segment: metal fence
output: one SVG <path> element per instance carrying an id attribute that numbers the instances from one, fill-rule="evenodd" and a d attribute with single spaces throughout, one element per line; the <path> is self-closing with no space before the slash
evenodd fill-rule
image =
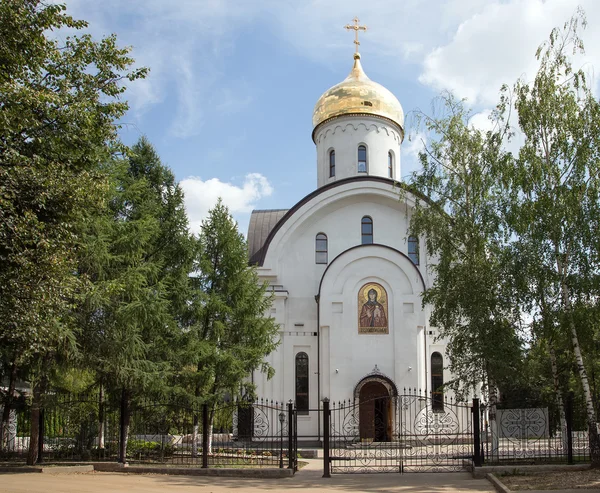
<path id="1" fill-rule="evenodd" d="M 510 403 L 502 402 L 497 406 L 486 405 L 481 407 L 481 454 L 483 462 L 488 465 L 499 464 L 577 463 L 590 461 L 589 433 L 585 428 L 586 422 L 585 417 L 575 416 L 574 407 L 579 410 L 584 409 L 582 405 L 574 406 L 573 397 L 569 396 L 566 400 L 564 421 L 562 425 L 558 411 L 553 412 L 547 408 L 511 408 Z"/>
<path id="2" fill-rule="evenodd" d="M 361 401 L 351 400 L 333 403 L 325 403 L 328 423 L 324 425 L 331 473 L 351 473 L 424 471 L 435 472 L 461 471 L 471 467 L 474 450 L 474 436 L 471 421 L 471 409 L 469 405 L 407 389 L 404 394 L 391 397 L 380 397 Z"/>
<path id="3" fill-rule="evenodd" d="M 124 418 L 120 402 L 105 399 L 100 393 L 83 395 L 57 394 L 48 397 L 40 413 L 38 461 L 117 461 L 141 464 L 183 465 L 205 467 L 286 467 L 296 469 L 297 439 L 294 433 L 295 411 L 292 405 L 261 399 L 254 401 L 223 401 L 211 406 L 171 400 L 136 399 L 129 404 L 128 420 Z M 22 460 L 28 453 L 31 430 L 31 411 L 26 405 L 20 405 L 11 411 L 9 423 L 0 446 L 0 458 Z M 122 457 L 121 443 L 123 435 L 127 437 L 126 457 Z"/>

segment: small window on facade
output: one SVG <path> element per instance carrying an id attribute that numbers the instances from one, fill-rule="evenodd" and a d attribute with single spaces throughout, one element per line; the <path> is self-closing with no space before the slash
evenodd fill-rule
<path id="1" fill-rule="evenodd" d="M 361 244 L 373 244 L 373 220 L 368 216 L 364 216 L 361 221 L 361 235 L 362 239 Z"/>
<path id="2" fill-rule="evenodd" d="M 389 178 L 393 178 L 393 156 L 391 151 L 389 152 L 388 153 L 388 174 Z"/>
<path id="3" fill-rule="evenodd" d="M 408 239 L 408 255 L 410 259 L 415 265 L 419 266 L 419 243 L 418 238 L 414 236 L 410 236 Z"/>
<path id="4" fill-rule="evenodd" d="M 431 380 L 432 402 L 432 410 L 443 412 L 444 408 L 443 392 L 442 388 L 444 383 L 443 378 L 443 356 L 438 352 L 434 352 L 431 356 Z"/>
<path id="5" fill-rule="evenodd" d="M 335 174 L 335 150 L 331 150 L 329 154 L 329 176 L 334 178 Z"/>
<path id="6" fill-rule="evenodd" d="M 299 414 L 308 414 L 309 408 L 309 359 L 307 353 L 301 352 L 296 355 L 295 363 L 296 391 L 295 395 L 296 397 L 296 408 Z"/>
<path id="7" fill-rule="evenodd" d="M 328 260 L 328 243 L 327 245 L 328 240 L 326 235 L 322 233 L 316 234 L 316 264 L 327 264 Z"/>
<path id="8" fill-rule="evenodd" d="M 362 145 L 358 146 L 358 172 L 361 173 L 367 173 L 367 157 L 366 146 Z"/>

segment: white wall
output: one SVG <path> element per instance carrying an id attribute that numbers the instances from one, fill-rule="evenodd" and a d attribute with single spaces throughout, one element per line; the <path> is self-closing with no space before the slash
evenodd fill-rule
<path id="1" fill-rule="evenodd" d="M 278 230 L 269 246 L 263 266 L 259 270 L 259 275 L 273 284 L 282 285 L 286 295 L 278 294 L 273 315 L 281 326 L 282 344 L 274 355 L 269 357 L 276 371 L 275 377 L 270 381 L 255 375 L 259 395 L 285 402 L 295 397 L 294 355 L 303 350 L 309 357 L 309 379 L 310 407 L 317 409 L 320 398 L 326 397 L 335 400 L 352 398 L 355 385 L 377 365 L 380 370 L 395 382 L 400 393 L 404 387 L 424 387 L 425 348 L 422 339 L 428 324 L 428 315 L 422 310 L 420 294 L 423 288 L 422 272 L 425 267 L 425 256 L 421 254 L 421 266 L 417 269 L 407 257 L 407 230 L 414 201 L 410 194 L 400 198 L 400 191 L 388 183 L 372 181 L 348 183 L 322 192 L 305 204 Z M 378 282 L 386 288 L 390 301 L 389 307 L 390 333 L 386 335 L 359 334 L 357 324 L 358 289 L 368 281 Z M 392 247 L 388 248 L 374 245 L 361 246 L 361 218 L 368 214 L 374 222 L 374 243 Z M 315 236 L 324 232 L 328 238 L 328 265 L 315 264 Z M 316 412 L 298 421 L 300 434 L 316 434 Z M 321 346 L 321 395 L 317 392 L 319 380 L 317 364 L 319 330 Z M 322 280 L 319 315 L 316 300 Z"/>
<path id="2" fill-rule="evenodd" d="M 344 116 L 336 118 L 320 126 L 314 137 L 317 148 L 317 172 L 318 188 L 334 181 L 355 176 L 364 176 L 365 173 L 358 173 L 358 146 L 363 143 L 367 148 L 367 175 L 389 177 L 388 166 L 388 152 L 392 152 L 394 165 L 392 178 L 399 181 L 401 176 L 400 155 L 401 136 L 396 125 L 384 119 L 367 115 L 359 116 Z M 329 165 L 329 151 L 335 149 L 335 176 L 330 178 Z"/>

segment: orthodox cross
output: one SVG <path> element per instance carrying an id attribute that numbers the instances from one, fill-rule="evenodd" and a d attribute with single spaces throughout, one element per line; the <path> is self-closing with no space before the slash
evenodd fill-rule
<path id="1" fill-rule="evenodd" d="M 358 17 L 353 18 L 354 25 L 349 24 L 343 27 L 346 29 L 350 31 L 350 30 L 354 30 L 355 34 L 355 38 L 354 43 L 356 46 L 356 53 L 358 53 L 358 49 L 360 44 L 358 36 L 359 36 L 359 32 L 360 30 L 365 31 L 367 30 L 367 26 L 360 26 Z"/>

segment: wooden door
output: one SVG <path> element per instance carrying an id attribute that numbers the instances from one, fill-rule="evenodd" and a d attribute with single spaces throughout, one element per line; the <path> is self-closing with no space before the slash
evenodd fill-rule
<path id="1" fill-rule="evenodd" d="M 389 441 L 389 434 L 391 421 L 390 400 L 388 391 L 382 383 L 374 381 L 365 383 L 360 391 L 359 398 L 359 431 L 361 440 L 371 440 L 376 442 Z"/>

